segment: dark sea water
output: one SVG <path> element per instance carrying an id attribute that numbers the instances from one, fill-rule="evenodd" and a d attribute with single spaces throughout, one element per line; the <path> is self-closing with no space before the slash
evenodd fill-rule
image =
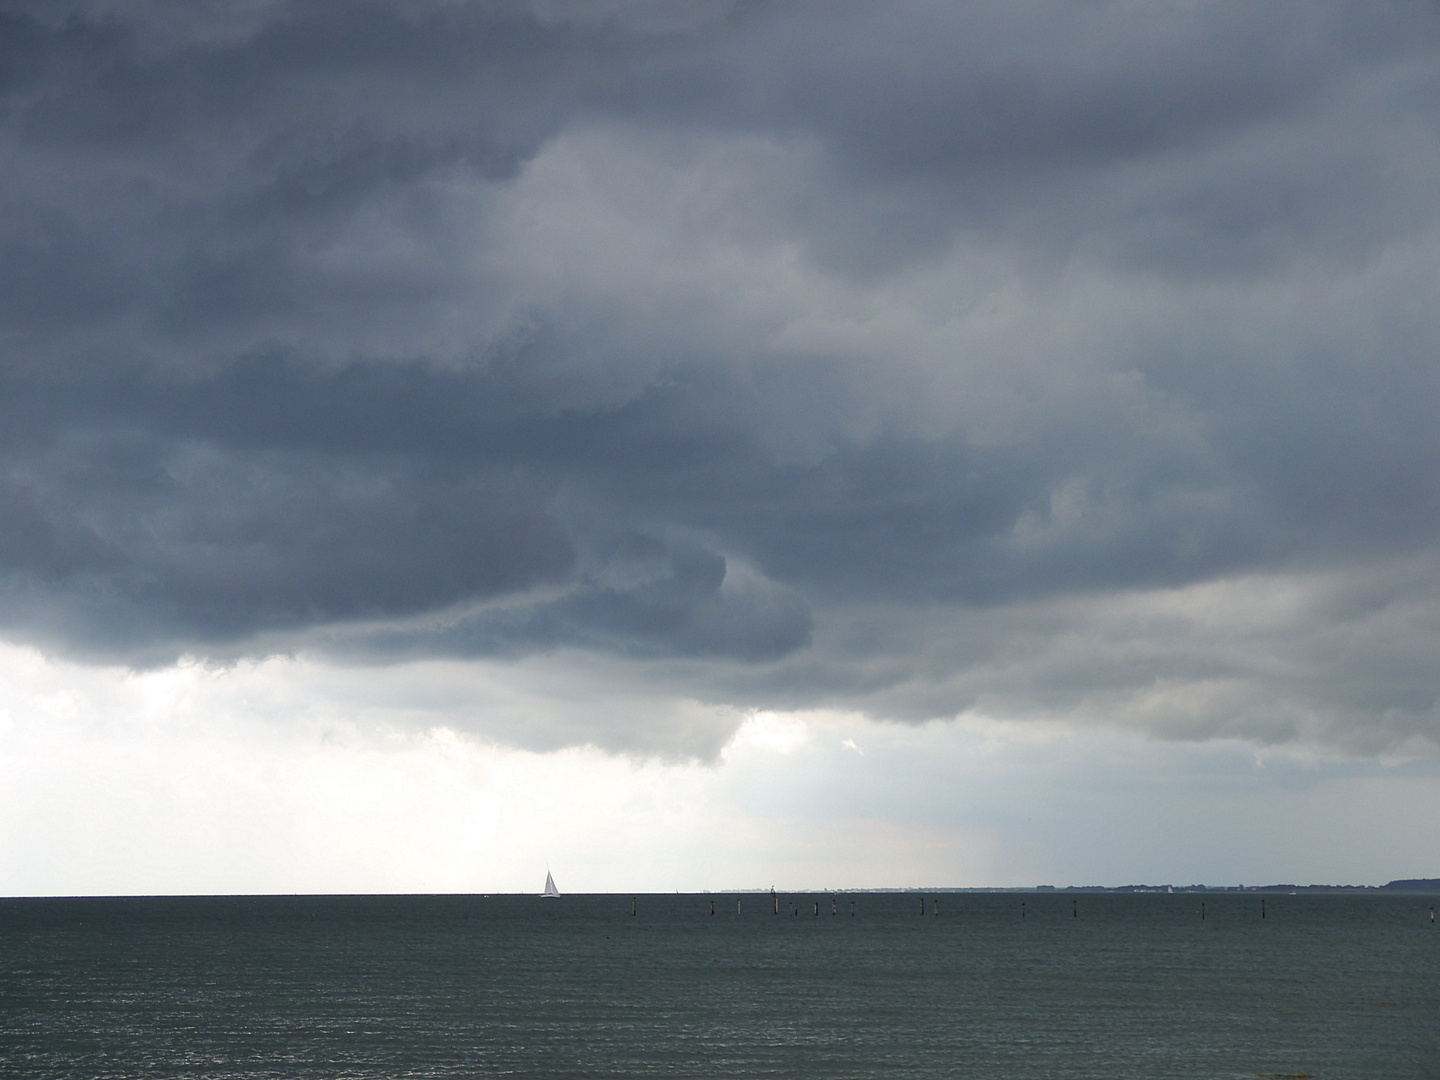
<path id="1" fill-rule="evenodd" d="M 940 894 L 938 916 L 914 894 L 839 894 L 834 917 L 826 894 L 782 895 L 777 917 L 768 896 L 733 896 L 639 896 L 634 917 L 629 896 L 284 897 L 0 900 L 0 1076 L 36 1078 L 261 1077 L 734 1077 L 1217 1078 L 1303 1075 L 1360 1080 L 1440 1078 L 1440 926 L 1428 921 L 1433 895 L 1265 895 L 1266 919 L 1255 894 L 1059 894 Z"/>

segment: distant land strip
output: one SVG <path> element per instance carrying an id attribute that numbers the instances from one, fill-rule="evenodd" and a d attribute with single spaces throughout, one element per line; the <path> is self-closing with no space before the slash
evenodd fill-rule
<path id="1" fill-rule="evenodd" d="M 826 888 L 777 890 L 784 895 L 807 893 L 861 894 L 866 893 L 937 893 L 1077 892 L 1096 893 L 1194 893 L 1311 892 L 1385 892 L 1440 893 L 1440 878 L 1395 879 L 1383 885 L 1291 884 L 1245 885 L 1153 885 L 1133 884 L 1118 886 L 1078 885 L 1057 886 L 1051 885 L 996 887 L 917 887 L 877 888 Z M 726 890 L 703 890 L 700 895 L 743 894 L 767 894 L 776 890 L 743 888 Z"/>

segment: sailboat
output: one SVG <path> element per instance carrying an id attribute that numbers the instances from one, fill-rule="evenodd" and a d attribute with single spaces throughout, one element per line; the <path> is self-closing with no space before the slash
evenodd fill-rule
<path id="1" fill-rule="evenodd" d="M 544 889 L 540 895 L 543 898 L 557 898 L 561 895 L 555 885 L 552 874 L 547 867 L 547 874 Z"/>

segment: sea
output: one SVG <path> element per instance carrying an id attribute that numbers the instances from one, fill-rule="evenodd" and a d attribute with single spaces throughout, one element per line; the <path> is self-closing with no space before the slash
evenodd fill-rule
<path id="1" fill-rule="evenodd" d="M 1431 918 L 1440 896 L 1365 893 L 1078 893 L 1074 892 L 568 895 L 555 899 L 513 895 L 317 896 L 0 899 L 0 1077 L 11 1078 L 700 1078 L 1283 1078 L 1414 1080 L 1440 1077 L 1440 927 Z"/>

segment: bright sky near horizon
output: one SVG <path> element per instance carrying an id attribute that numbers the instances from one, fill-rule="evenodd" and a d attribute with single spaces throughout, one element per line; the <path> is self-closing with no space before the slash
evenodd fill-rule
<path id="1" fill-rule="evenodd" d="M 1152 883 L 1378 882 L 1440 873 L 1440 9 L 1432 3 L 774 3 L 761 0 L 13 0 L 0 10 L 0 894 L 539 890 L 548 862 L 562 891 Z"/>

